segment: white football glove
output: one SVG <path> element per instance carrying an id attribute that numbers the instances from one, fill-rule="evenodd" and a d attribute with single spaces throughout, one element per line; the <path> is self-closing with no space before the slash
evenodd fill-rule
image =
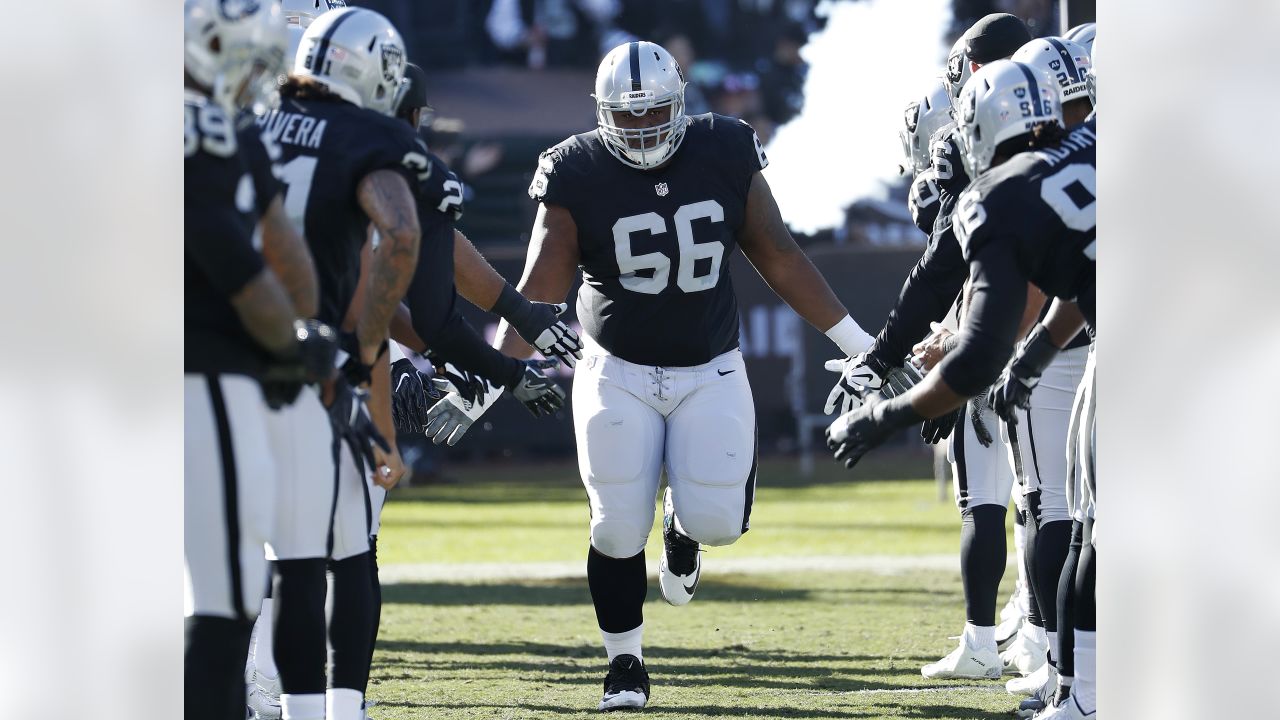
<path id="1" fill-rule="evenodd" d="M 425 426 L 425 435 L 438 445 L 444 443 L 453 447 L 469 429 L 500 396 L 505 389 L 500 386 L 491 386 L 486 381 L 484 394 L 471 401 L 461 396 L 458 392 L 450 391 L 428 410 Z M 452 383 L 436 377 L 432 382 L 439 390 L 452 390 Z"/>
<path id="2" fill-rule="evenodd" d="M 840 373 L 840 378 L 830 392 L 824 407 L 824 413 L 828 415 L 837 412 L 843 415 L 861 406 L 866 395 L 881 389 L 884 380 L 866 364 L 866 353 L 861 353 L 856 356 L 825 361 L 824 368 L 829 371 Z"/>

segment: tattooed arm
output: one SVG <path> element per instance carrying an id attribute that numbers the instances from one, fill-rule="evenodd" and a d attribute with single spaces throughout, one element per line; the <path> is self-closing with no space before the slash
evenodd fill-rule
<path id="1" fill-rule="evenodd" d="M 360 181 L 357 191 L 357 200 L 380 234 L 381 241 L 377 252 L 373 254 L 367 288 L 356 328 L 362 362 L 373 364 L 379 347 L 387 335 L 390 320 L 411 282 L 416 266 L 419 247 L 420 229 L 413 194 L 406 179 L 397 171 L 384 169 L 372 172 Z"/>
<path id="2" fill-rule="evenodd" d="M 293 306 L 282 284 L 268 267 L 263 269 L 230 297 L 230 301 L 251 337 L 270 352 L 276 355 L 289 355 L 294 351 L 295 337 L 293 325 L 295 314 Z"/>
<path id="3" fill-rule="evenodd" d="M 279 279 L 292 302 L 298 316 L 302 318 L 313 318 L 318 311 L 319 294 L 316 273 L 311 255 L 304 239 L 293 227 L 284 214 L 281 196 L 277 196 L 271 203 L 260 222 L 263 242 L 262 252 L 265 262 Z"/>

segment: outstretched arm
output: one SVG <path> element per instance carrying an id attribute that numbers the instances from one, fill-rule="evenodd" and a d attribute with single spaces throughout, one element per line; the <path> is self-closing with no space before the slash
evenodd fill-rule
<path id="1" fill-rule="evenodd" d="M 534 221 L 525 268 L 518 289 L 528 300 L 551 303 L 563 303 L 572 286 L 579 260 L 579 250 L 576 224 L 568 210 L 559 206 L 541 203 Z M 529 358 L 534 351 L 505 320 L 499 325 L 494 345 L 505 354 L 521 358 Z"/>

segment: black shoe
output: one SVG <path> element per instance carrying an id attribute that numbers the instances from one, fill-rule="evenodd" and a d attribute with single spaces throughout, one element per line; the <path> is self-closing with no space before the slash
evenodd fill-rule
<path id="1" fill-rule="evenodd" d="M 604 693 L 598 709 L 604 711 L 626 708 L 639 709 L 645 707 L 649 696 L 650 686 L 648 674 L 641 660 L 631 654 L 618 655 L 611 661 L 608 673 L 604 681 Z"/>
<path id="2" fill-rule="evenodd" d="M 672 606 L 681 606 L 686 604 L 692 599 L 697 588 L 700 577 L 700 544 L 677 531 L 671 490 L 668 486 L 664 499 L 664 551 L 659 564 L 659 581 L 662 597 Z"/>

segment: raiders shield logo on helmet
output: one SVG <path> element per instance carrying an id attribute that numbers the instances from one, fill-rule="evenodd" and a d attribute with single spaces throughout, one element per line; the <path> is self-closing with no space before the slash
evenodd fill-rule
<path id="1" fill-rule="evenodd" d="M 385 82 L 394 82 L 397 69 L 402 69 L 404 62 L 404 53 L 400 48 L 393 46 L 384 44 L 382 47 L 382 71 Z"/>
<path id="2" fill-rule="evenodd" d="M 913 133 L 916 131 L 919 119 L 919 103 L 914 103 L 909 104 L 905 111 L 905 120 L 907 131 Z"/>

